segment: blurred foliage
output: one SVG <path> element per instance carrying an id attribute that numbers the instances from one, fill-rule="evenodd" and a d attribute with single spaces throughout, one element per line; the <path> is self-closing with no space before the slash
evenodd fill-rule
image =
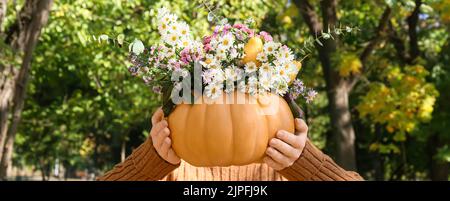
<path id="1" fill-rule="evenodd" d="M 82 170 L 100 174 L 120 161 L 120 154 L 123 147 L 128 154 L 146 138 L 150 125 L 150 115 L 159 106 L 160 98 L 138 80 L 134 80 L 127 72 L 127 48 L 92 43 L 92 35 L 125 36 L 124 40 L 130 42 L 138 38 L 149 44 L 159 40 L 155 21 L 156 9 L 165 6 L 188 23 L 198 38 L 212 31 L 212 24 L 207 20 L 208 10 L 200 6 L 201 0 L 186 1 L 182 0 L 129 1 L 119 0 L 55 0 L 50 20 L 41 37 L 35 52 L 27 100 L 15 146 L 14 166 L 52 167 L 57 160 L 69 171 Z M 431 159 L 445 163 L 450 161 L 450 145 L 444 144 L 436 153 L 428 151 L 432 136 L 438 136 L 443 143 L 450 141 L 450 117 L 450 49 L 449 44 L 450 0 L 428 0 L 422 10 L 418 31 L 420 48 L 423 52 L 416 65 L 405 65 L 396 56 L 396 49 L 389 42 L 382 42 L 365 64 L 369 70 L 355 88 L 350 100 L 357 137 L 357 158 L 360 173 L 368 179 L 374 179 L 381 160 L 383 179 L 429 179 Z M 370 1 L 339 1 L 338 15 L 342 25 L 359 26 L 361 34 L 350 35 L 341 39 L 339 53 L 333 56 L 333 62 L 337 64 L 340 74 L 345 77 L 361 73 L 362 64 L 357 55 L 373 36 L 385 5 L 391 5 L 393 10 L 392 25 L 398 31 L 401 38 L 409 38 L 405 30 L 406 18 L 414 7 L 411 0 Z M 288 0 L 274 1 L 253 0 L 249 1 L 227 0 L 212 0 L 210 4 L 218 6 L 215 15 L 226 16 L 231 23 L 253 18 L 258 28 L 274 34 L 274 39 L 298 50 L 309 35 L 308 29 L 295 5 Z M 324 78 L 316 52 L 304 61 L 301 75 L 308 87 L 316 88 L 320 93 L 314 104 L 301 103 L 305 111 L 312 141 L 327 152 L 330 144 L 330 123 Z M 14 12 L 9 12 L 5 27 L 12 23 Z M 0 55 L 1 59 L 15 60 L 7 55 Z M 401 173 L 396 170 L 405 165 L 407 170 Z M 319 0 L 312 0 L 312 4 L 318 4 Z"/>

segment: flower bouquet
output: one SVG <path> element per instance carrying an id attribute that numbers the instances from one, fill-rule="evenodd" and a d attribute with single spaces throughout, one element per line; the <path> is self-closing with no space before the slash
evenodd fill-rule
<path id="1" fill-rule="evenodd" d="M 306 88 L 301 80 L 297 78 L 302 65 L 289 47 L 274 41 L 271 35 L 264 31 L 257 33 L 246 24 L 233 24 L 222 23 L 214 28 L 213 34 L 205 37 L 200 42 L 194 39 L 187 24 L 178 20 L 177 16 L 163 8 L 158 10 L 157 19 L 161 42 L 147 48 L 137 39 L 129 45 L 130 53 L 129 58 L 132 66 L 127 69 L 132 75 L 140 78 L 156 92 L 163 94 L 163 110 L 168 121 L 174 150 L 182 159 L 195 166 L 219 166 L 244 165 L 260 161 L 264 155 L 268 142 L 279 129 L 294 132 L 294 117 L 302 118 L 303 113 L 294 101 L 299 97 L 304 97 L 308 103 L 318 94 L 313 90 Z"/>

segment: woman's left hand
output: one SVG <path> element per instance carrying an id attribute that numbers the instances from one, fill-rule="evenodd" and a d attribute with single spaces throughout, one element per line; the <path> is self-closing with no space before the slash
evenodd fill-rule
<path id="1" fill-rule="evenodd" d="M 278 131 L 276 137 L 269 141 L 269 146 L 266 151 L 266 156 L 263 161 L 272 168 L 276 170 L 281 170 L 292 165 L 301 155 L 306 143 L 307 137 L 308 127 L 305 122 L 301 119 L 295 119 L 295 134 L 282 130 Z"/>

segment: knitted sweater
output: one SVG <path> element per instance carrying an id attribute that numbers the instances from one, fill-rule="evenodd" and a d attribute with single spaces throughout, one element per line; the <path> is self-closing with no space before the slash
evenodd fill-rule
<path id="1" fill-rule="evenodd" d="M 195 167 L 183 161 L 177 165 L 170 164 L 160 157 L 152 145 L 152 143 L 149 138 L 144 143 L 134 150 L 132 154 L 123 162 L 119 164 L 102 176 L 97 179 L 101 181 L 125 181 L 136 180 L 153 181 L 157 180 L 174 181 L 186 180 L 227 181 L 265 180 L 274 181 L 282 181 L 286 180 L 295 181 L 303 181 L 307 180 L 322 181 L 345 181 L 364 180 L 358 173 L 344 170 L 340 167 L 328 156 L 323 153 L 308 140 L 302 153 L 298 160 L 291 166 L 280 171 L 276 171 L 265 164 L 261 163 L 242 166 L 220 167 Z"/>

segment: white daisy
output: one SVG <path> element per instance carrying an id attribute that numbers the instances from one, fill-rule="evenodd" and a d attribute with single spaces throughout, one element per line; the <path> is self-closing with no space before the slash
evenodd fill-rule
<path id="1" fill-rule="evenodd" d="M 237 58 L 238 58 L 239 54 L 239 53 L 235 48 L 231 48 L 229 52 L 229 57 L 231 60 Z"/>
<path id="2" fill-rule="evenodd" d="M 234 66 L 230 67 L 224 69 L 225 80 L 230 81 L 236 81 L 237 77 L 237 75 L 236 70 Z"/>
<path id="3" fill-rule="evenodd" d="M 182 36 L 180 37 L 189 37 L 190 35 L 190 30 L 189 25 L 184 22 L 180 23 L 179 24 L 179 29 L 178 33 Z"/>
<path id="4" fill-rule="evenodd" d="M 258 70 L 259 70 L 260 77 L 261 76 L 268 76 L 270 77 L 273 71 L 273 67 L 268 63 L 262 63 Z"/>
<path id="5" fill-rule="evenodd" d="M 260 52 L 262 53 L 257 54 L 257 60 L 261 62 L 266 62 L 268 60 L 267 56 L 264 52 Z"/>
<path id="6" fill-rule="evenodd" d="M 256 71 L 257 69 L 257 67 L 255 63 L 253 62 L 249 62 L 245 64 L 245 72 L 247 73 L 251 73 Z"/>
<path id="7" fill-rule="evenodd" d="M 175 33 L 171 33 L 167 34 L 164 38 L 164 41 L 168 44 L 172 46 L 174 46 L 178 43 L 179 39 L 179 36 Z"/>
<path id="8" fill-rule="evenodd" d="M 167 36 L 168 29 L 168 25 L 165 23 L 160 23 L 158 26 L 158 30 L 160 34 L 164 37 L 166 34 Z"/>
<path id="9" fill-rule="evenodd" d="M 290 82 L 290 78 L 289 75 L 290 75 L 289 71 L 284 68 L 284 66 L 279 66 L 281 67 L 276 68 L 276 75 L 281 77 L 286 82 Z"/>
<path id="10" fill-rule="evenodd" d="M 225 47 L 223 48 L 228 48 L 232 46 L 234 42 L 234 36 L 230 33 L 229 33 L 225 35 L 220 39 L 220 42 L 221 46 Z"/>
<path id="11" fill-rule="evenodd" d="M 177 46 L 180 47 L 185 48 L 189 48 L 189 50 L 192 46 L 191 43 L 192 45 L 192 41 L 186 37 L 182 37 L 179 41 L 178 39 L 178 43 Z"/>
<path id="12" fill-rule="evenodd" d="M 259 77 L 259 88 L 267 91 L 270 91 L 271 85 L 271 78 L 269 77 Z"/>
<path id="13" fill-rule="evenodd" d="M 205 89 L 206 96 L 212 99 L 215 99 L 219 97 L 222 93 L 222 88 L 223 88 L 222 84 L 214 84 L 214 83 L 206 86 Z"/>
<path id="14" fill-rule="evenodd" d="M 229 93 L 233 92 L 235 88 L 234 83 L 235 82 L 226 82 L 226 87 L 224 91 L 227 93 Z"/>
<path id="15" fill-rule="evenodd" d="M 210 54 L 206 54 L 205 57 L 204 61 L 200 61 L 200 65 L 201 63 L 203 67 L 207 68 L 211 68 L 211 66 L 215 65 L 216 61 L 216 60 L 214 56 L 215 55 Z"/>
<path id="16" fill-rule="evenodd" d="M 268 42 L 264 44 L 263 49 L 263 50 L 266 55 L 275 54 L 275 53 L 281 44 L 279 43 L 272 42 Z"/>
<path id="17" fill-rule="evenodd" d="M 294 60 L 294 56 L 289 48 L 285 47 L 281 47 L 283 48 L 280 48 L 276 55 L 279 61 L 284 64 L 285 63 L 290 62 Z"/>
<path id="18" fill-rule="evenodd" d="M 225 60 L 227 57 L 226 52 L 227 54 L 227 48 L 223 46 L 219 45 L 216 51 L 216 59 L 220 61 Z"/>
<path id="19" fill-rule="evenodd" d="M 275 92 L 280 95 L 282 96 L 283 95 L 287 92 L 288 88 L 288 82 L 285 81 L 284 78 L 283 78 L 278 75 L 272 79 L 272 84 L 271 84 L 273 89 L 275 89 Z"/>

